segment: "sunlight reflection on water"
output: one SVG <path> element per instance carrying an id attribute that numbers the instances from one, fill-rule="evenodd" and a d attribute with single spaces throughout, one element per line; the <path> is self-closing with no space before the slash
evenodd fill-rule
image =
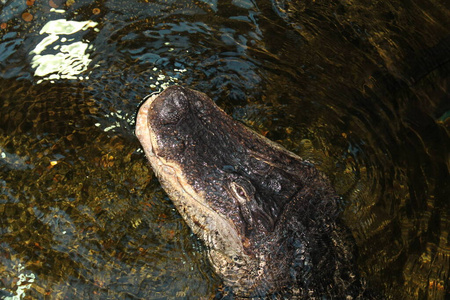
<path id="1" fill-rule="evenodd" d="M 44 80 L 73 79 L 88 79 L 88 75 L 82 76 L 77 76 L 87 71 L 89 63 L 92 62 L 86 50 L 93 50 L 93 46 L 86 43 L 86 40 L 80 41 L 78 37 L 74 36 L 75 33 L 95 27 L 98 23 L 91 21 L 68 21 L 63 19 L 49 21 L 40 32 L 41 35 L 48 34 L 29 54 L 34 56 L 31 64 L 34 69 L 34 75 L 43 78 L 37 82 L 40 83 Z"/>
<path id="2" fill-rule="evenodd" d="M 36 276 L 35 274 L 28 270 L 25 270 L 25 268 L 20 262 L 16 265 L 12 266 L 11 273 L 15 273 L 13 278 L 5 278 L 7 279 L 11 279 L 16 281 L 16 288 L 15 295 L 7 293 L 6 290 L 2 289 L 1 290 L 6 292 L 6 295 L 0 299 L 11 300 L 17 300 L 24 299 L 26 291 L 30 289 L 35 280 Z"/>

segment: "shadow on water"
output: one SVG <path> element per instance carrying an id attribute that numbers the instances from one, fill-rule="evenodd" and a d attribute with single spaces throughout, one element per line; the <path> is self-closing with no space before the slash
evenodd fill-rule
<path id="1" fill-rule="evenodd" d="M 0 8 L 0 299 L 136 298 L 149 299 L 213 298 L 221 284 L 209 266 L 203 246 L 188 229 L 155 179 L 133 134 L 135 110 L 144 96 L 171 84 L 183 84 L 207 93 L 232 116 L 305 158 L 310 159 L 329 176 L 342 198 L 343 217 L 355 236 L 360 256 L 359 265 L 369 284 L 390 299 L 445 299 L 449 297 L 450 239 L 449 177 L 450 63 L 450 7 L 443 1 L 290 1 L 286 0 L 180 1 L 88 1 L 84 0 L 18 1 L 1 0 Z"/>

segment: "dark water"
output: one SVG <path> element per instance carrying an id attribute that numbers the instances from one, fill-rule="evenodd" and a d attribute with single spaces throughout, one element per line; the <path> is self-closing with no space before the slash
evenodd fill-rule
<path id="1" fill-rule="evenodd" d="M 134 117 L 138 104 L 145 95 L 171 84 L 183 84 L 205 92 L 230 114 L 296 153 L 315 162 L 331 179 L 343 200 L 343 217 L 354 234 L 360 253 L 359 267 L 370 285 L 390 299 L 449 299 L 450 239 L 450 150 L 450 3 L 445 1 L 344 1 L 244 0 L 222 1 L 163 0 L 159 1 L 90 1 L 84 0 L 0 1 L 0 299 L 192 299 L 213 297 L 222 284 L 209 267 L 204 248 L 183 222 L 155 179 L 134 136 Z"/>

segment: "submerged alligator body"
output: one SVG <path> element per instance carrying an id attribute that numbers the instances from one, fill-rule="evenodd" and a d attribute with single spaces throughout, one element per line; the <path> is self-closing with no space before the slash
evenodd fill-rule
<path id="1" fill-rule="evenodd" d="M 150 96 L 139 109 L 136 125 L 136 134 L 161 184 L 191 229 L 207 246 L 209 259 L 216 272 L 236 297 L 263 297 L 271 295 L 295 296 L 299 298 L 346 299 L 365 298 L 361 282 L 357 274 L 352 241 L 345 227 L 341 225 L 338 217 L 337 196 L 327 179 L 311 164 L 232 119 L 204 94 L 181 86 L 171 86 L 158 95 Z"/>

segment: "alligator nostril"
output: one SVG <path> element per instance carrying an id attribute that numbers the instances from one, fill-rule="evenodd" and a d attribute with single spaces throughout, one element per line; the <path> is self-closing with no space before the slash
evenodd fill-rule
<path id="1" fill-rule="evenodd" d="M 163 124 L 173 124 L 178 122 L 182 117 L 188 109 L 188 100 L 185 94 L 185 89 L 181 87 L 169 87 L 162 93 L 158 97 L 157 101 L 154 102 L 153 110 L 157 112 L 159 117 L 159 121 Z"/>

